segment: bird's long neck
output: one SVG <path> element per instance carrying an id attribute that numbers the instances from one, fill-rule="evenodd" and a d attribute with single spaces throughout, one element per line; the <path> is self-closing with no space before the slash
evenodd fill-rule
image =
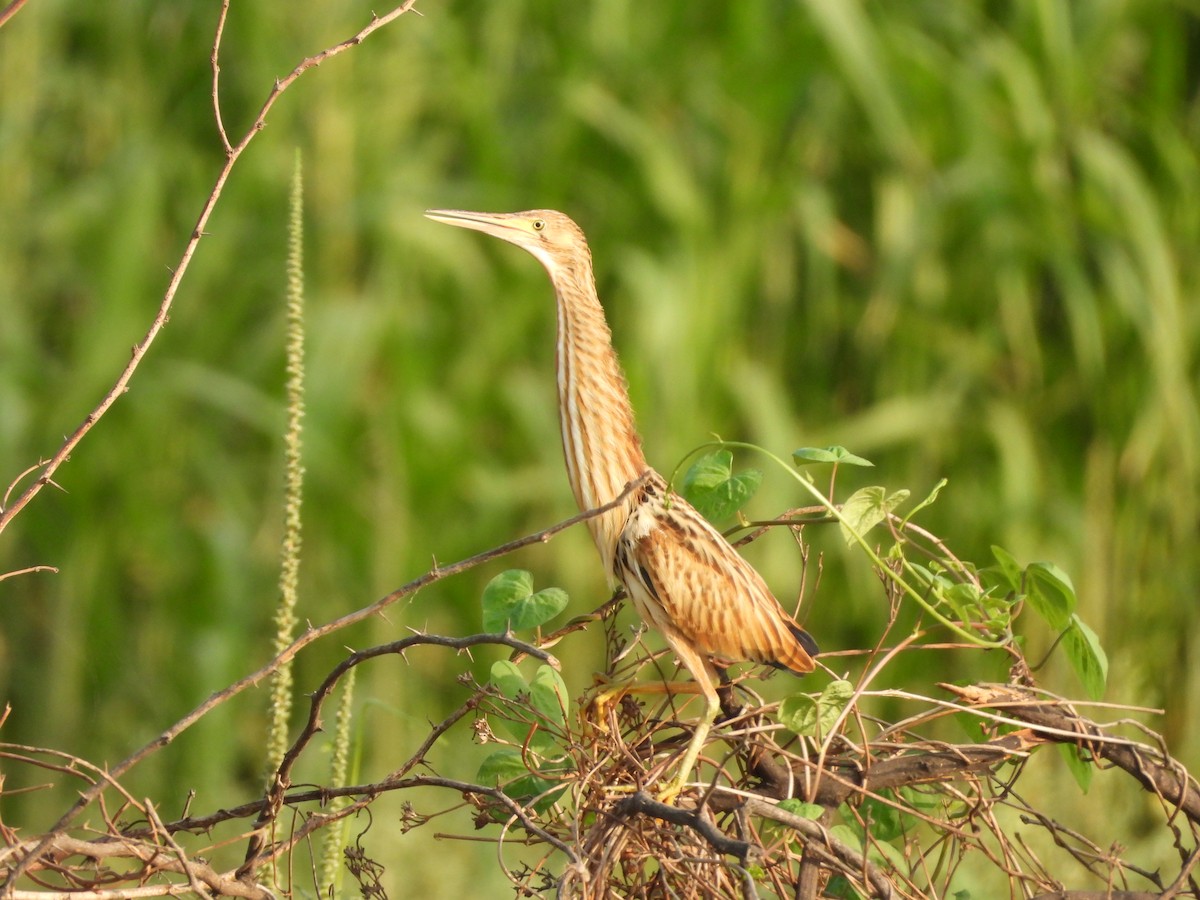
<path id="1" fill-rule="evenodd" d="M 641 476 L 648 467 L 642 451 L 625 380 L 611 342 L 611 333 L 597 296 L 590 262 L 586 260 L 573 267 L 557 271 L 553 278 L 557 301 L 557 341 L 556 364 L 563 448 L 569 479 L 581 512 L 604 504 L 619 496 L 629 482 Z M 627 504 L 587 521 L 609 577 L 613 577 L 613 556 L 618 538 L 632 504 Z"/>

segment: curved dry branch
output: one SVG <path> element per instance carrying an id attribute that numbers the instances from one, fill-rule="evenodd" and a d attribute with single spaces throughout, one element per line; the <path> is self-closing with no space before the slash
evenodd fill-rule
<path id="1" fill-rule="evenodd" d="M 140 861 L 145 874 L 170 873 L 185 876 L 187 880 L 171 883 L 157 883 L 136 887 L 126 885 L 110 890 L 96 888 L 58 892 L 50 890 L 14 890 L 7 894 L 15 900 L 48 900 L 55 897 L 69 897 L 76 900 L 170 896 L 194 893 L 197 883 L 222 896 L 245 898 L 249 900 L 274 900 L 272 893 L 263 886 L 227 873 L 218 872 L 205 862 L 185 857 L 177 848 L 121 836 L 109 836 L 88 840 L 57 833 L 0 849 L 0 871 L 37 870 L 40 859 L 47 857 L 57 860 L 78 856 L 97 863 L 114 859 L 130 859 Z"/>
<path id="2" fill-rule="evenodd" d="M 479 634 L 461 638 L 418 634 L 397 641 L 353 653 L 333 670 L 312 695 L 307 722 L 281 761 L 262 804 L 262 812 L 254 827 L 254 832 L 248 845 L 244 870 L 248 872 L 260 854 L 271 826 L 285 802 L 287 789 L 292 785 L 291 776 L 292 768 L 310 742 L 321 730 L 321 711 L 325 702 L 342 676 L 361 663 L 386 655 L 402 654 L 414 646 L 431 645 L 461 650 L 483 645 L 501 645 L 559 668 L 559 662 L 548 653 L 509 634 Z"/>
<path id="3" fill-rule="evenodd" d="M 134 374 L 167 321 L 177 292 L 188 270 L 200 242 L 205 235 L 205 228 L 241 155 L 265 125 L 268 114 L 281 95 L 302 75 L 332 57 L 360 44 L 374 32 L 411 10 L 417 0 L 406 0 L 384 15 L 373 15 L 370 22 L 353 36 L 302 61 L 288 75 L 274 83 L 257 115 L 239 142 L 231 147 L 219 114 L 220 105 L 217 90 L 218 54 L 228 3 L 222 5 L 212 47 L 214 109 L 226 159 L 202 208 L 178 262 L 174 268 L 156 313 L 145 335 L 133 346 L 130 359 L 104 397 L 66 439 L 59 449 L 41 468 L 40 474 L 11 504 L 0 509 L 0 533 L 45 487 L 87 434 L 125 392 Z"/>
<path id="4" fill-rule="evenodd" d="M 12 17 L 16 15 L 28 0 L 13 0 L 2 10 L 0 10 L 0 27 L 2 27 L 10 21 Z"/>
<path id="5" fill-rule="evenodd" d="M 1133 777 L 1145 788 L 1184 813 L 1194 825 L 1200 825 L 1200 785 L 1182 764 L 1159 749 L 1132 741 L 1114 739 L 1105 733 L 1100 725 L 1077 714 L 1064 700 L 1047 700 L 1028 689 L 1006 685 L 962 686 L 943 684 L 939 686 L 957 695 L 972 706 L 1000 710 L 1008 717 L 1028 723 L 1041 740 L 1073 744 L 1114 765 Z"/>
<path id="6" fill-rule="evenodd" d="M 805 851 L 821 860 L 870 886 L 873 896 L 889 900 L 894 896 L 894 891 L 888 878 L 879 868 L 867 859 L 862 851 L 851 847 L 833 836 L 819 822 L 796 815 L 763 800 L 749 800 L 746 805 L 747 813 L 777 822 L 793 829 L 806 838 Z"/>
<path id="7" fill-rule="evenodd" d="M 640 487 L 640 479 L 630 483 L 618 497 L 608 504 L 573 516 L 550 527 L 447 566 L 439 566 L 365 607 L 318 627 L 311 627 L 265 665 L 226 688 L 214 694 L 169 728 L 107 771 L 111 779 L 118 779 L 146 758 L 172 741 L 215 708 L 248 688 L 258 684 L 308 645 L 319 639 L 377 614 L 387 607 L 438 581 L 530 545 L 549 541 L 554 535 L 578 523 L 602 514 L 622 502 L 628 493 Z M 107 785 L 102 780 L 81 792 L 79 798 L 52 827 L 43 840 L 48 844 L 52 836 L 63 831 L 92 803 L 101 795 Z M 0 897 L 5 897 L 24 870 L 24 860 L 10 874 Z M 516 645 L 536 651 L 536 655 L 549 659 L 549 654 L 518 641 Z M 28 858 L 37 858 L 36 852 Z"/>

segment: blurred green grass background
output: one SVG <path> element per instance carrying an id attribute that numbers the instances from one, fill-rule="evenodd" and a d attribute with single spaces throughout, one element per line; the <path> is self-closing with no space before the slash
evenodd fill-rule
<path id="1" fill-rule="evenodd" d="M 1167 707 L 1157 726 L 1186 761 L 1200 764 L 1195 626 L 1200 574 L 1197 534 L 1200 169 L 1197 164 L 1200 8 L 1190 2 L 984 3 L 749 0 L 738 4 L 424 0 L 421 9 L 303 78 L 282 100 L 229 183 L 164 333 L 118 404 L 0 541 L 0 572 L 42 563 L 61 569 L 1 583 L 0 695 L 15 707 L 3 738 L 114 762 L 268 656 L 282 514 L 283 279 L 287 184 L 296 147 L 305 156 L 309 338 L 302 616 L 317 623 L 362 606 L 425 570 L 555 522 L 573 512 L 560 457 L 553 389 L 553 303 L 543 271 L 516 251 L 424 220 L 424 207 L 562 208 L 586 228 L 651 461 L 666 472 L 713 432 L 787 453 L 796 446 L 839 443 L 877 462 L 870 479 L 922 496 L 944 475 L 950 486 L 925 521 L 963 557 L 986 563 L 991 542 L 1068 570 L 1112 661 L 1110 700 Z M 148 324 L 222 158 L 212 119 L 208 57 L 217 3 L 76 4 L 38 0 L 0 32 L 0 475 L 5 483 L 56 448 L 107 390 Z M 369 5 L 302 2 L 232 5 L 222 56 L 223 116 L 236 141 L 277 76 L 363 26 Z M 478 591 L 499 569 L 519 564 L 572 592 L 574 614 L 604 599 L 603 578 L 583 531 L 422 593 L 409 606 L 300 658 L 296 684 L 309 689 L 344 651 L 418 628 L 457 634 L 478 631 Z M 134 774 L 135 794 L 178 800 L 196 786 L 195 811 L 246 799 L 259 784 L 265 693 L 223 707 Z M 361 672 L 362 780 L 387 772 L 466 691 L 453 678 L 473 663 L 432 651 Z M 805 616 L 826 649 L 870 645 L 887 613 L 869 577 L 830 565 Z M 405 886 L 442 895 L 477 884 L 493 858 L 415 833 L 383 842 Z M 785 598 L 798 582 L 796 551 L 782 535 L 755 549 L 754 561 Z M 63 794 L 32 793 L 4 804 L 30 832 L 61 812 Z M 770 473 L 753 511 L 771 515 L 801 499 L 785 478 Z M 581 691 L 600 655 L 599 639 L 573 644 L 567 684 Z M 1040 675 L 1049 689 L 1079 692 L 1058 659 Z M 442 763 L 470 775 L 476 757 Z M 446 855 L 479 861 L 445 871 Z"/>

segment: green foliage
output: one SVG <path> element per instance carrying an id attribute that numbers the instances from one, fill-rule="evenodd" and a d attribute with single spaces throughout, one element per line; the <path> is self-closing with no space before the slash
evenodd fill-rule
<path id="1" fill-rule="evenodd" d="M 508 570 L 492 578 L 484 590 L 482 605 L 482 619 L 484 631 L 491 633 L 525 630 L 538 627 L 558 615 L 567 606 L 568 598 L 566 592 L 559 588 L 552 587 L 533 592 L 533 574 L 524 570 Z"/>
<path id="2" fill-rule="evenodd" d="M 897 509 L 909 496 L 909 490 L 899 490 L 889 494 L 883 486 L 872 486 L 859 489 L 841 505 L 839 523 L 847 545 L 853 545 L 876 525 Z"/>
<path id="3" fill-rule="evenodd" d="M 489 683 L 505 698 L 526 704 L 537 714 L 542 725 L 555 729 L 561 729 L 565 723 L 565 717 L 569 704 L 566 686 L 561 677 L 552 667 L 545 665 L 539 667 L 532 682 L 527 681 L 517 665 L 507 660 L 501 660 L 493 664 Z M 519 723 L 510 722 L 506 725 L 512 730 L 515 737 L 523 741 L 529 736 L 530 729 Z M 552 734 L 546 736 L 552 739 Z"/>
<path id="4" fill-rule="evenodd" d="M 820 818 L 825 812 L 825 808 L 817 804 L 810 803 L 794 798 L 789 798 L 779 802 L 780 809 L 801 817 L 815 820 Z"/>
<path id="5" fill-rule="evenodd" d="M 991 572 L 997 583 L 1007 589 L 1015 599 L 1024 600 L 1051 628 L 1060 633 L 1060 643 L 1069 662 L 1090 698 L 1097 700 L 1103 697 L 1108 679 L 1108 658 L 1097 634 L 1076 614 L 1077 598 L 1071 579 L 1056 564 L 1041 562 L 1034 563 L 1022 570 L 1012 555 L 1002 547 L 992 546 L 992 552 L 998 564 Z"/>
<path id="6" fill-rule="evenodd" d="M 516 747 L 503 747 L 491 753 L 480 766 L 477 776 L 479 784 L 501 787 L 505 794 L 517 802 L 531 807 L 538 812 L 543 812 L 551 807 L 566 789 L 556 787 L 556 780 L 535 773 L 545 773 L 552 776 L 564 771 L 561 765 L 535 763 L 531 770 L 529 755 Z M 507 810 L 498 808 L 493 811 L 497 821 L 503 821 L 508 818 Z"/>
<path id="7" fill-rule="evenodd" d="M 517 744 L 493 750 L 480 765 L 477 777 L 481 784 L 500 787 L 506 795 L 541 812 L 551 808 L 565 790 L 556 790 L 557 779 L 570 769 L 571 763 L 565 752 L 564 733 L 571 704 L 563 677 L 549 665 L 539 665 L 532 680 L 527 680 L 518 665 L 508 660 L 498 660 L 492 664 L 490 684 L 506 702 L 490 719 L 499 722 Z M 533 577 L 529 572 L 510 570 L 492 579 L 485 590 L 483 599 L 485 630 L 496 630 L 486 624 L 507 610 L 512 614 L 499 619 L 503 622 L 523 621 L 522 629 L 535 628 L 559 613 L 566 604 L 566 593 L 553 587 L 538 593 L 557 592 L 552 602 L 532 600 Z M 492 814 L 497 821 L 504 821 L 509 813 L 502 809 L 493 809 Z M 508 601 L 517 594 L 522 600 L 521 608 L 514 608 Z"/>
<path id="8" fill-rule="evenodd" d="M 835 680 L 826 685 L 819 696 L 814 698 L 807 694 L 796 694 L 788 697 L 781 704 L 778 714 L 779 722 L 796 734 L 812 736 L 819 741 L 832 732 L 834 725 L 853 696 L 854 688 L 852 683 L 842 680 Z"/>
<path id="9" fill-rule="evenodd" d="M 1026 591 L 1026 599 L 1051 627 L 1057 629 L 1065 629 L 1069 624 L 1077 604 L 1075 592 L 1069 577 L 1052 563 L 1034 563 L 1026 568 L 1023 581 Z"/>
<path id="10" fill-rule="evenodd" d="M 836 465 L 842 464 L 856 466 L 871 467 L 875 464 L 860 456 L 851 453 L 843 447 L 835 445 L 825 449 L 815 448 L 800 448 L 794 451 L 792 455 L 795 465 L 802 466 L 817 463 L 830 463 Z"/>
<path id="11" fill-rule="evenodd" d="M 283 450 L 285 470 L 283 539 L 281 543 L 279 589 L 274 618 L 274 649 L 278 654 L 292 642 L 297 618 L 296 610 L 299 600 L 299 577 L 302 543 L 302 509 L 304 480 L 303 445 L 305 353 L 305 328 L 303 280 L 303 173 L 300 154 L 297 150 L 292 176 L 289 203 L 286 307 L 287 313 L 286 368 L 287 419 Z M 276 671 L 271 678 L 271 694 L 265 765 L 269 778 L 282 760 L 288 745 L 288 731 L 293 702 L 293 666 L 289 661 Z"/>
<path id="12" fill-rule="evenodd" d="M 1104 696 L 1108 678 L 1108 659 L 1096 633 L 1077 615 L 1073 614 L 1070 624 L 1063 634 L 1063 646 L 1067 657 L 1089 697 L 1094 700 L 1099 700 Z"/>
<path id="13" fill-rule="evenodd" d="M 733 517 L 753 496 L 762 482 L 762 472 L 755 469 L 748 469 L 733 475 L 733 455 L 731 451 L 722 449 L 702 456 L 690 466 L 682 481 L 681 493 L 701 514 L 714 523 L 721 523 Z"/>
<path id="14" fill-rule="evenodd" d="M 1096 764 L 1090 753 L 1079 746 L 1061 743 L 1058 747 L 1059 753 L 1065 762 L 1072 776 L 1082 791 L 1086 794 L 1090 788 L 1096 769 Z"/>

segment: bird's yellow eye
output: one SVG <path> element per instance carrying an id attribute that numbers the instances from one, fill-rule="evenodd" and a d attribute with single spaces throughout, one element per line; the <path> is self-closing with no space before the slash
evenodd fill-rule
<path id="1" fill-rule="evenodd" d="M 545 220 L 537 219 L 532 222 L 532 227 L 534 231 L 539 232 L 543 231 L 546 225 Z"/>

